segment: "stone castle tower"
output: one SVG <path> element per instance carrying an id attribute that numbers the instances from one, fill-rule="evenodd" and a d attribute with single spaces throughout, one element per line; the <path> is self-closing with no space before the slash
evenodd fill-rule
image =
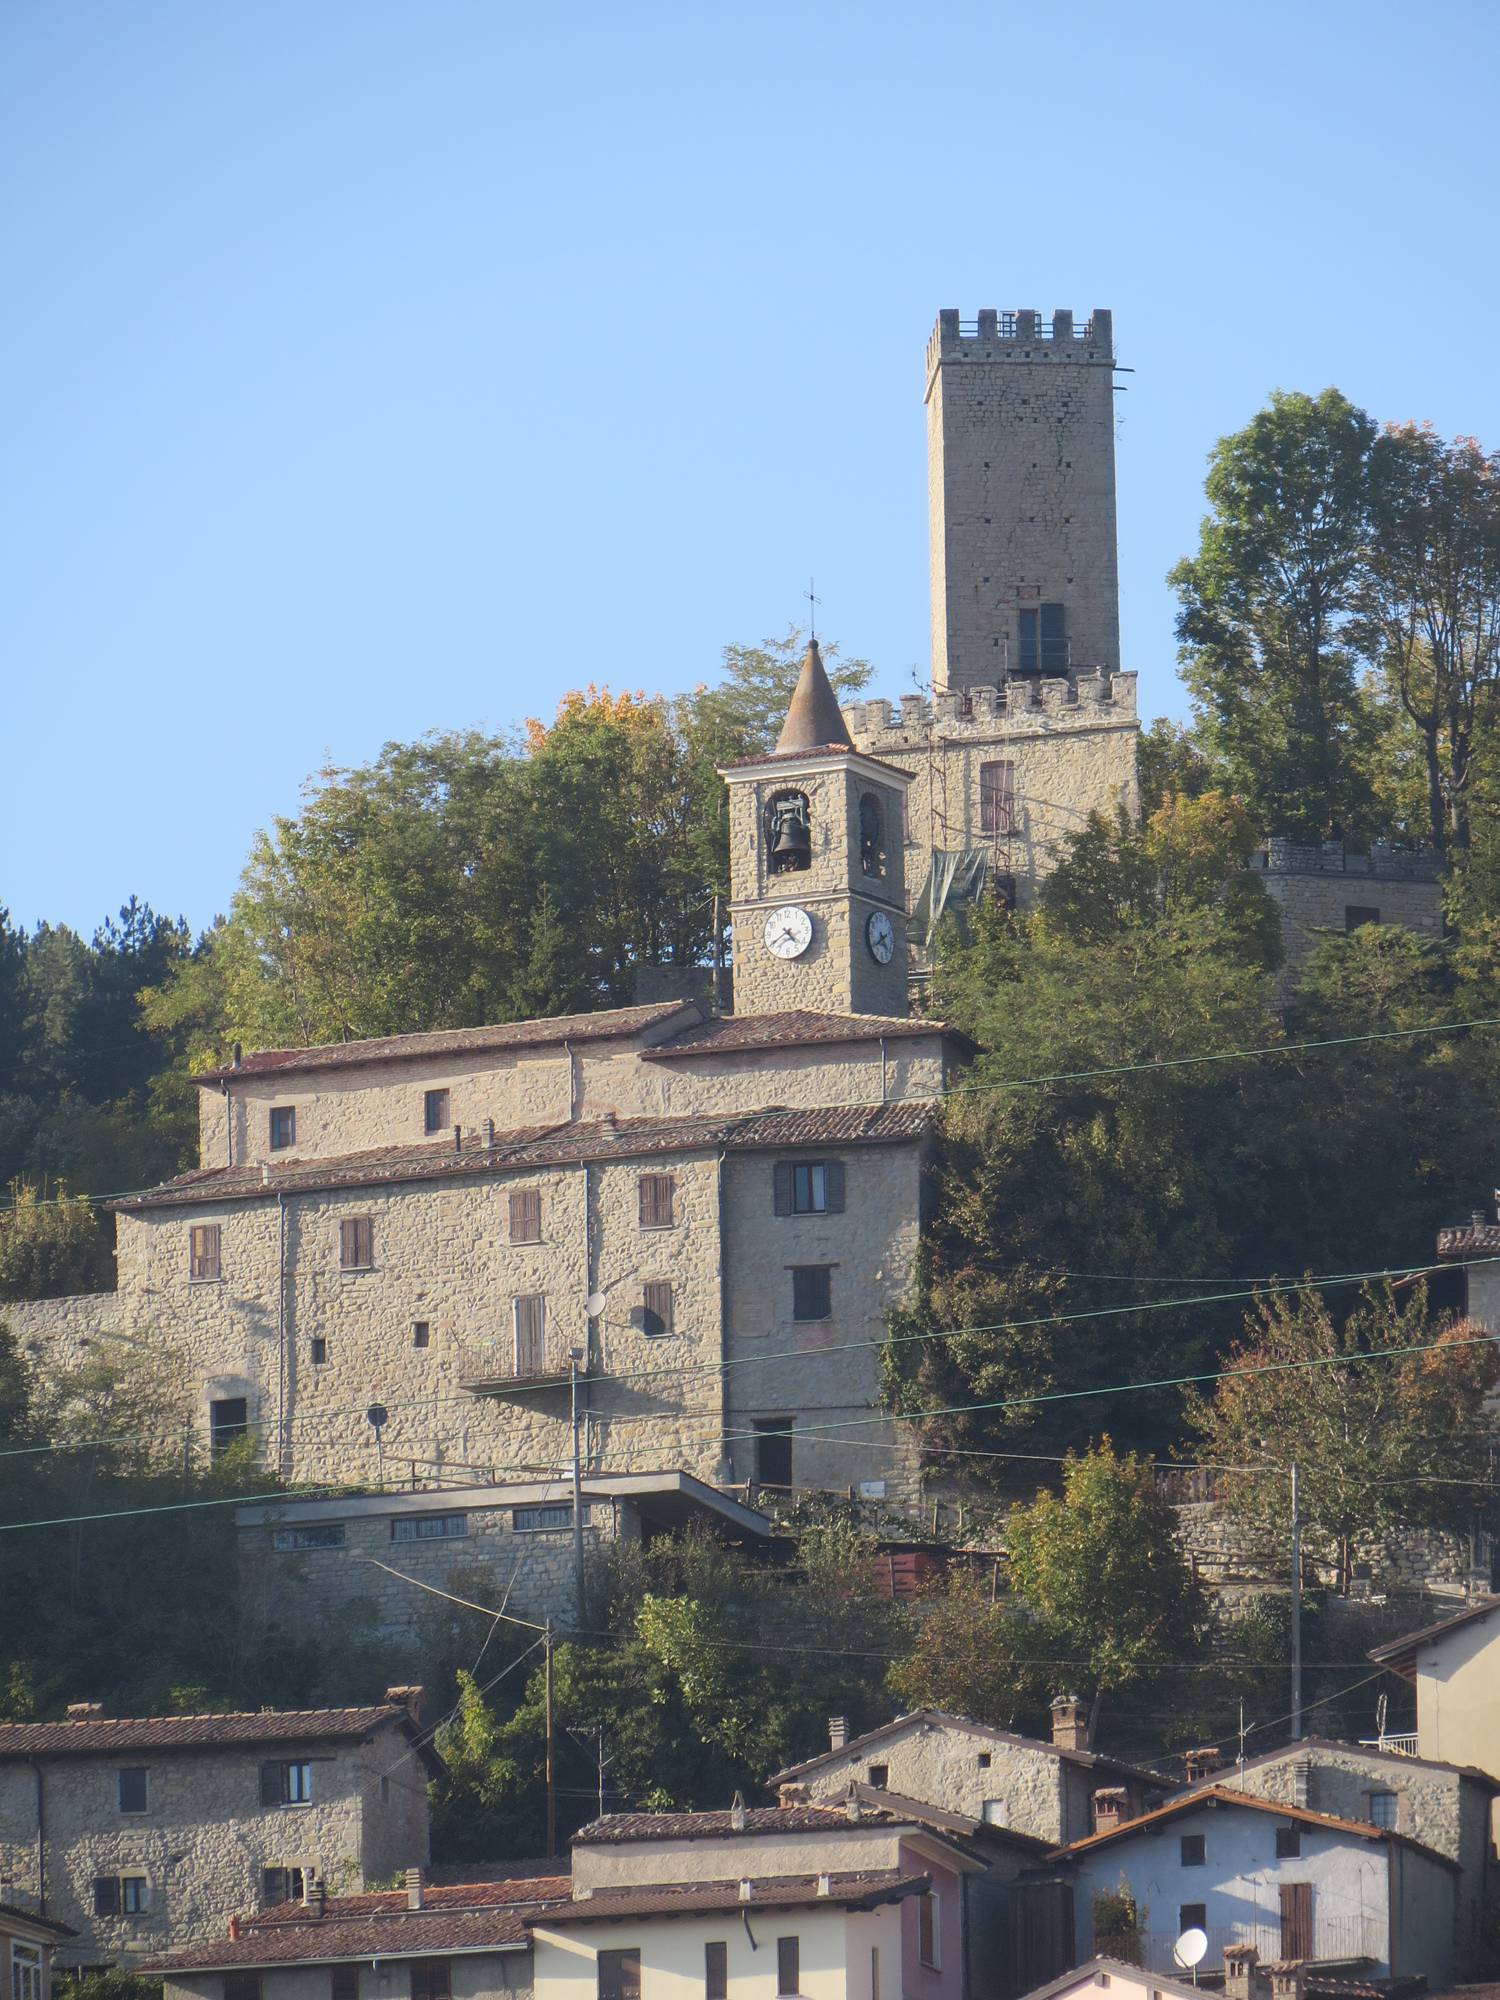
<path id="1" fill-rule="evenodd" d="M 859 751 L 909 769 L 906 876 L 915 898 L 928 878 L 973 880 L 980 855 L 987 892 L 1024 907 L 1091 811 L 1137 810 L 1135 675 L 1120 669 L 1114 449 L 1112 318 L 1101 309 L 1079 328 L 1066 310 L 1044 323 L 1036 312 L 982 310 L 971 327 L 945 309 L 927 344 L 925 382 L 928 435 L 933 695 L 851 705 L 846 720 Z M 913 927 L 914 971 L 923 970 L 925 933 Z"/>
<path id="2" fill-rule="evenodd" d="M 1098 667 L 1107 676 L 1120 664 L 1114 450 L 1112 315 L 1100 309 L 1079 329 L 1070 312 L 1056 311 L 1049 326 L 1035 312 L 987 310 L 972 329 L 961 326 L 958 311 L 942 311 L 926 352 L 933 687 L 961 691 L 1018 674 L 1073 677 L 1080 668 Z"/>
<path id="3" fill-rule="evenodd" d="M 858 753 L 812 638 L 775 752 L 721 766 L 730 794 L 731 899 L 735 1012 L 750 1015 L 796 1009 L 904 1017 L 907 1011 L 904 839 L 906 771 Z"/>

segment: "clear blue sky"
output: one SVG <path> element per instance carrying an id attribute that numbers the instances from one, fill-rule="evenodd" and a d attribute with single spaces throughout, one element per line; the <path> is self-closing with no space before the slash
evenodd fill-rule
<path id="1" fill-rule="evenodd" d="M 509 724 L 588 680 L 671 691 L 715 675 L 722 645 L 785 630 L 814 571 L 824 630 L 877 664 L 877 688 L 897 695 L 929 653 L 922 351 L 939 307 L 1112 307 L 1124 383 L 1118 453 L 1124 663 L 1139 670 L 1143 714 L 1184 714 L 1164 572 L 1195 541 L 1206 452 L 1278 388 L 1338 386 L 1381 418 L 1421 417 L 1499 447 L 1493 110 L 1500 14 L 1493 5 L 571 7 L 439 4 L 2 0 L 0 24 L 0 897 L 17 920 L 93 925 L 132 891 L 200 926 L 227 905 L 255 828 L 296 806 L 305 774 L 438 727 Z"/>

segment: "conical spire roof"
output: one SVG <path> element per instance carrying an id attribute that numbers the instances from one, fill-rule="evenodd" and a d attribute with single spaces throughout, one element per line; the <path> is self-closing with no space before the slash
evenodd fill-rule
<path id="1" fill-rule="evenodd" d="M 777 755 L 834 746 L 855 749 L 842 716 L 837 699 L 822 662 L 816 639 L 811 637 L 805 653 L 799 677 L 776 748 Z"/>

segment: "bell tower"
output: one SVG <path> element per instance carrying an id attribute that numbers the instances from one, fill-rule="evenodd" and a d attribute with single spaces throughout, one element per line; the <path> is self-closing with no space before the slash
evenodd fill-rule
<path id="1" fill-rule="evenodd" d="M 904 867 L 904 814 L 909 773 L 860 753 L 853 744 L 813 638 L 775 751 L 719 767 L 730 791 L 731 899 L 735 1010 L 738 1015 L 794 1010 L 905 1016 L 908 1010 Z"/>

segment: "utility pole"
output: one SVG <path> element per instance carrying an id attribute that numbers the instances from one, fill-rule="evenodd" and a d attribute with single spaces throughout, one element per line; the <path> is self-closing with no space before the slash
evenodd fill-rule
<path id="1" fill-rule="evenodd" d="M 545 1621 L 544 1633 L 545 1675 L 546 1822 L 546 1850 L 549 1860 L 555 1856 L 556 1844 L 556 1811 L 553 1712 L 553 1632 L 551 1617 Z"/>
<path id="2" fill-rule="evenodd" d="M 583 1351 L 576 1347 L 570 1349 L 572 1413 L 572 1482 L 573 1538 L 576 1593 L 579 1627 L 584 1623 L 584 1570 L 581 1499 L 579 1384 L 579 1361 Z"/>
<path id="3" fill-rule="evenodd" d="M 1299 1486 L 1298 1467 L 1294 1462 L 1291 1468 L 1292 1537 L 1291 1618 L 1291 1733 L 1293 1742 L 1302 1739 L 1302 1677 L 1300 1617 L 1301 1613 L 1301 1580 Z"/>

